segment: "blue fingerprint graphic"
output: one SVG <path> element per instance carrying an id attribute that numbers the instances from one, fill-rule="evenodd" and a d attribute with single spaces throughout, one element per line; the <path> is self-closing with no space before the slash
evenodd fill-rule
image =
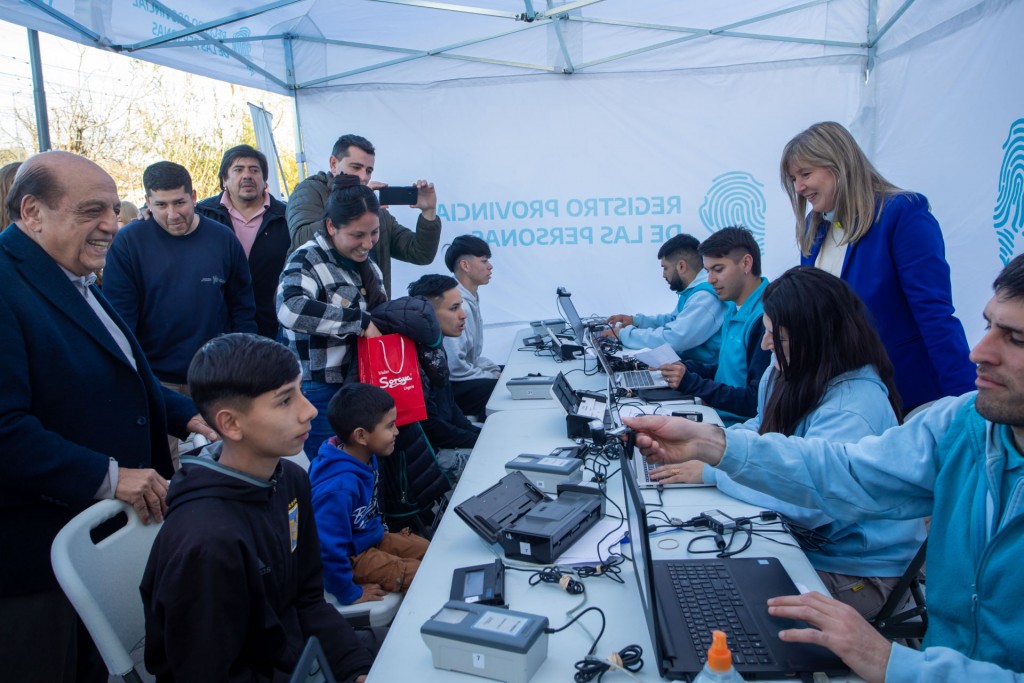
<path id="1" fill-rule="evenodd" d="M 250 42 L 238 42 L 236 43 L 231 43 L 230 47 L 240 55 L 247 58 L 251 57 L 252 47 Z M 251 36 L 251 30 L 247 27 L 242 27 L 231 36 L 237 38 L 247 38 Z"/>
<path id="2" fill-rule="evenodd" d="M 762 191 L 763 184 L 757 181 L 750 173 L 739 171 L 731 171 L 714 178 L 699 210 L 700 219 L 707 230 L 711 233 L 728 226 L 742 226 L 748 228 L 753 234 L 759 246 L 764 249 L 766 201 Z"/>
<path id="3" fill-rule="evenodd" d="M 998 236 L 1000 258 L 1005 266 L 1013 257 L 1015 240 L 1024 225 L 1024 118 L 1020 118 L 1012 124 L 1007 138 L 1003 145 L 1004 155 L 999 176 L 997 201 L 993 215 L 994 227 Z"/>

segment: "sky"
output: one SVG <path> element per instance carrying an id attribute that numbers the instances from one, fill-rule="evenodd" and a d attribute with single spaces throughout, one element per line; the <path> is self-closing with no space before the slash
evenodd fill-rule
<path id="1" fill-rule="evenodd" d="M 39 33 L 44 81 L 47 85 L 48 105 L 51 92 L 72 87 L 87 90 L 101 102 L 104 97 L 134 88 L 147 88 L 147 83 L 133 83 L 131 67 L 132 58 L 77 44 L 43 33 Z M 27 30 L 22 26 L 0 21 L 0 140 L 0 147 L 9 147 L 17 128 L 15 111 L 33 111 L 32 81 L 29 62 Z M 274 114 L 276 143 L 282 154 L 294 152 L 294 112 L 291 99 L 274 93 L 237 86 L 196 75 L 191 75 L 192 88 L 202 88 L 205 93 L 215 94 L 221 109 L 230 110 L 233 105 L 247 112 L 246 103 L 260 104 Z M 163 81 L 162 92 L 154 93 L 169 109 L 174 107 L 175 99 L 171 93 L 186 86 L 186 73 L 168 67 L 156 66 Z M 197 119 L 197 125 L 211 125 L 227 112 L 207 112 Z"/>

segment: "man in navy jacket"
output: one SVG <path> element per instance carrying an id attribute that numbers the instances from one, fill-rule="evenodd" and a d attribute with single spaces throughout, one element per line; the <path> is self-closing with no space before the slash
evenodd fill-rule
<path id="1" fill-rule="evenodd" d="M 52 575 L 49 552 L 54 536 L 71 518 L 98 498 L 116 498 L 132 504 L 144 520 L 162 518 L 167 481 L 172 472 L 165 433 L 186 436 L 191 430 L 213 435 L 190 401 L 160 387 L 136 339 L 91 280 L 93 272 L 102 268 L 117 226 L 118 196 L 114 182 L 100 167 L 82 157 L 64 152 L 49 152 L 30 158 L 21 168 L 6 202 L 14 223 L 0 235 L 0 344 L 5 357 L 0 367 L 0 647 L 0 668 L 6 681 L 74 681 L 77 665 L 107 680 L 92 645 Z M 78 681 L 95 679 L 79 672 Z"/>
<path id="2" fill-rule="evenodd" d="M 269 169 L 266 155 L 248 145 L 238 145 L 227 150 L 222 159 L 219 174 L 222 193 L 200 201 L 196 206 L 197 213 L 232 228 L 240 242 L 247 257 L 256 309 L 255 318 L 259 334 L 272 339 L 277 339 L 278 323 L 275 302 L 276 290 L 291 242 L 286 219 L 286 205 L 272 196 L 267 188 Z"/>

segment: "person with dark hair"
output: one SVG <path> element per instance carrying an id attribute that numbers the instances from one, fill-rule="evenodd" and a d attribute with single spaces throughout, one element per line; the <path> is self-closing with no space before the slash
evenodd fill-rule
<path id="1" fill-rule="evenodd" d="M 654 348 L 668 343 L 682 360 L 693 360 L 703 363 L 717 362 L 720 345 L 720 334 L 727 304 L 718 298 L 708 281 L 699 252 L 699 242 L 690 234 L 677 234 L 661 245 L 657 254 L 664 278 L 672 291 L 679 295 L 674 311 L 662 315 L 626 314 L 615 314 L 606 319 L 611 328 L 601 335 L 617 338 L 625 349 Z"/>
<path id="2" fill-rule="evenodd" d="M 72 680 L 105 682 L 108 674 L 87 632 L 53 576 L 49 550 L 58 531 L 95 500 L 115 498 L 131 504 L 144 522 L 163 519 L 166 480 L 173 474 L 166 433 L 186 438 L 191 430 L 216 439 L 190 400 L 160 386 L 137 339 L 93 282 L 95 271 L 102 269 L 117 228 L 118 197 L 115 181 L 95 163 L 78 155 L 55 151 L 35 155 L 25 162 L 4 201 L 14 225 L 0 234 L 0 345 L 5 352 L 0 374 L 0 546 L 0 671 L 5 680 L 32 683 Z"/>
<path id="3" fill-rule="evenodd" d="M 969 347 L 963 327 L 954 314 L 949 266 L 945 258 L 942 233 L 925 196 L 896 188 L 875 169 L 846 127 L 834 122 L 820 122 L 803 131 L 786 144 L 780 164 L 781 182 L 791 201 L 796 220 L 796 234 L 803 265 L 815 265 L 845 279 L 864 301 L 893 363 L 904 411 L 945 396 L 956 396 L 973 389 L 974 367 L 969 358 Z"/>
<path id="4" fill-rule="evenodd" d="M 1015 257 L 994 281 L 994 295 L 983 309 L 988 330 L 970 353 L 976 366 L 976 392 L 940 399 L 904 424 L 851 444 L 742 430 L 723 430 L 676 418 L 648 417 L 623 420 L 638 432 L 637 445 L 654 462 L 668 464 L 697 460 L 717 469 L 737 483 L 851 523 L 882 519 L 913 519 L 933 515 L 927 550 L 928 629 L 920 652 L 886 640 L 851 607 L 817 593 L 772 598 L 768 603 L 770 615 L 807 621 L 813 628 L 783 630 L 779 636 L 785 641 L 814 643 L 831 649 L 868 683 L 951 682 L 968 681 L 1019 682 L 1024 674 L 1024 610 L 1024 583 L 1020 579 L 1020 564 L 1024 551 L 1024 354 L 1024 256 Z"/>
<path id="5" fill-rule="evenodd" d="M 712 234 L 698 247 L 704 267 L 708 272 L 708 281 L 721 301 L 726 302 L 727 308 L 722 325 L 720 350 L 715 363 L 707 364 L 692 360 L 682 363 L 667 364 L 659 368 L 667 382 L 684 394 L 697 396 L 716 409 L 726 426 L 745 420 L 757 414 L 757 389 L 761 378 L 770 361 L 770 354 L 760 347 L 764 332 L 762 296 L 769 280 L 761 276 L 760 250 L 750 231 L 742 227 L 726 227 Z"/>
<path id="6" fill-rule="evenodd" d="M 243 249 L 228 227 L 195 213 L 195 194 L 189 172 L 180 164 L 164 161 L 151 165 L 144 171 L 143 182 L 151 215 L 150 219 L 133 222 L 120 230 L 113 241 L 104 271 L 103 290 L 111 303 L 138 338 L 155 373 L 166 387 L 187 395 L 186 374 L 192 357 L 203 344 L 217 335 L 228 332 L 257 332 L 251 277 Z M 171 438 L 172 456 L 177 463 L 177 439 Z"/>
<path id="7" fill-rule="evenodd" d="M 321 541 L 321 550 L 325 569 L 324 580 L 326 588 L 342 605 L 380 600 L 389 592 L 406 593 L 429 545 L 428 541 L 405 528 L 399 533 L 390 532 L 382 520 L 378 497 L 378 458 L 390 458 L 395 451 L 399 431 L 396 425 L 397 413 L 393 398 L 383 389 L 366 384 L 352 383 L 341 387 L 328 405 L 328 418 L 336 435 L 322 444 L 318 456 L 311 462 L 309 470 L 314 511 Z"/>
<path id="8" fill-rule="evenodd" d="M 302 181 L 296 186 L 289 199 L 286 216 L 291 236 L 291 251 L 295 250 L 311 239 L 322 227 L 325 217 L 324 211 L 328 198 L 332 178 L 340 174 L 352 174 L 373 191 L 387 187 L 387 183 L 370 180 L 374 170 L 376 150 L 369 141 L 359 135 L 347 134 L 338 138 L 331 152 L 328 172 L 320 172 Z M 380 267 L 384 289 L 391 293 L 391 258 L 417 265 L 427 265 L 433 262 L 439 245 L 442 225 L 436 214 L 437 198 L 433 183 L 418 179 L 413 185 L 418 189 L 418 201 L 413 207 L 420 210 L 415 231 L 402 226 L 386 208 L 378 208 L 380 237 L 370 258 Z"/>
<path id="9" fill-rule="evenodd" d="M 762 348 L 773 353 L 773 363 L 763 375 L 758 392 L 758 415 L 728 428 L 849 443 L 897 426 L 900 402 L 893 380 L 892 365 L 861 301 L 843 280 L 816 268 L 796 266 L 768 285 L 763 294 L 765 332 L 761 343 Z M 922 520 L 876 520 L 853 522 L 832 518 L 819 510 L 796 506 L 737 483 L 716 469 L 693 462 L 660 467 L 652 472 L 652 479 L 668 482 L 713 483 L 726 494 L 752 504 L 777 511 L 803 528 L 814 529 L 829 542 L 804 551 L 833 597 L 854 607 L 864 618 L 873 618 L 885 603 L 924 540 L 926 531 Z"/>
<path id="10" fill-rule="evenodd" d="M 463 333 L 456 337 L 445 336 L 444 344 L 452 388 L 455 399 L 464 414 L 483 417 L 487 403 L 503 368 L 483 355 L 483 326 L 478 293 L 479 287 L 490 282 L 493 266 L 490 260 L 491 252 L 489 245 L 482 239 L 473 235 L 458 235 L 445 251 L 444 262 L 458 282 L 457 290 L 462 299 L 462 310 L 466 317 Z"/>
<path id="11" fill-rule="evenodd" d="M 23 162 L 18 161 L 7 164 L 0 168 L 0 233 L 4 230 L 12 223 L 12 219 L 7 207 L 5 200 L 13 184 L 16 174 Z"/>
<path id="12" fill-rule="evenodd" d="M 320 549 L 307 478 L 301 467 L 281 458 L 296 453 L 309 432 L 316 410 L 302 394 L 300 370 L 295 355 L 279 343 L 254 334 L 228 334 L 209 341 L 197 352 L 188 372 L 189 387 L 200 411 L 223 439 L 182 460 L 182 467 L 169 484 L 167 518 L 153 544 L 140 588 L 146 620 L 145 666 L 160 681 L 224 681 L 285 680 L 293 670 L 309 637 L 318 637 L 337 681 L 363 680 L 372 663 L 379 633 L 356 632 L 324 598 Z"/>
<path id="13" fill-rule="evenodd" d="M 219 173 L 221 193 L 203 200 L 196 205 L 197 213 L 232 228 L 243 248 L 251 275 L 258 333 L 272 339 L 277 338 L 278 326 L 275 303 L 275 295 L 290 243 L 290 238 L 285 217 L 286 205 L 271 195 L 268 189 L 268 163 L 265 154 L 248 145 L 238 145 L 227 150 L 223 156 Z"/>
<path id="14" fill-rule="evenodd" d="M 380 270 L 368 257 L 379 238 L 378 202 L 375 194 L 354 175 L 340 174 L 334 177 L 326 211 L 327 218 L 316 235 L 288 257 L 276 294 L 277 315 L 287 344 L 298 356 L 302 364 L 303 392 L 319 411 L 304 449 L 310 461 L 316 457 L 321 443 L 332 435 L 327 416 L 328 402 L 344 382 L 357 378 L 356 339 L 361 336 L 372 338 L 380 335 L 368 311 L 387 300 Z"/>

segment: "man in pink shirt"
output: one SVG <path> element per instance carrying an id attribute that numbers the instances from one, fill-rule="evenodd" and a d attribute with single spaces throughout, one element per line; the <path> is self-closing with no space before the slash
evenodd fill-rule
<path id="1" fill-rule="evenodd" d="M 222 193 L 203 200 L 196 205 L 197 213 L 229 226 L 238 238 L 246 254 L 251 275 L 256 309 L 256 321 L 259 334 L 271 338 L 277 338 L 278 324 L 274 304 L 275 293 L 290 243 L 285 214 L 286 204 L 271 196 L 267 188 L 268 166 L 265 154 L 248 145 L 240 145 L 227 150 L 222 159 L 219 174 Z"/>

